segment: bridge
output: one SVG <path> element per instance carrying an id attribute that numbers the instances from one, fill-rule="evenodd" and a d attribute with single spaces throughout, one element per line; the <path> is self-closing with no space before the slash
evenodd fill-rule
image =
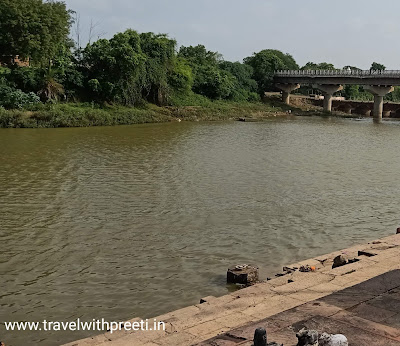
<path id="1" fill-rule="evenodd" d="M 313 88 L 321 90 L 324 96 L 324 102 L 323 107 L 325 112 L 332 112 L 332 98 L 334 93 L 343 89 L 343 85 L 361 85 L 366 90 L 370 92 L 374 95 L 374 103 L 373 116 L 377 119 L 382 119 L 383 111 L 383 97 L 394 90 L 394 86 L 400 86 L 400 71 L 393 71 L 387 70 L 383 71 L 341 70 L 285 70 L 281 71 L 276 71 L 274 77 L 274 83 L 276 87 L 282 91 L 282 101 L 290 105 L 290 93 L 300 87 L 300 85 L 311 85 Z"/>

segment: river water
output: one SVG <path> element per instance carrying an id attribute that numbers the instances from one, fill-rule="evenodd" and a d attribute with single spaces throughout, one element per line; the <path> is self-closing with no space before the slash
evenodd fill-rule
<path id="1" fill-rule="evenodd" d="M 249 263 L 259 265 L 263 278 L 279 271 L 284 265 L 394 233 L 399 221 L 400 123 L 394 121 L 376 125 L 370 120 L 359 121 L 320 117 L 298 118 L 293 117 L 257 123 L 222 122 L 218 123 L 179 123 L 110 127 L 55 129 L 1 129 L 0 137 L 0 321 L 64 321 L 104 319 L 109 321 L 151 317 L 198 302 L 202 296 L 226 294 L 230 288 L 225 285 L 226 269 L 233 264 Z M 86 332 L 7 332 L 0 326 L 0 337 L 9 345 L 55 345 L 92 335 Z"/>

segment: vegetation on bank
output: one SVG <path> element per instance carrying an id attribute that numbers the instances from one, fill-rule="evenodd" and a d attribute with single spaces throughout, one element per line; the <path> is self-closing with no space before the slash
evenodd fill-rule
<path id="1" fill-rule="evenodd" d="M 0 107 L 0 128 L 42 128 L 75 127 L 104 126 L 137 124 L 178 121 L 211 121 L 232 119 L 236 120 L 243 117 L 263 119 L 280 114 L 285 114 L 285 109 L 270 104 L 249 102 L 215 101 L 199 106 L 174 106 L 160 107 L 156 105 L 149 104 L 143 107 L 130 107 L 118 105 L 111 105 L 103 107 L 93 104 L 80 104 L 74 103 L 38 105 L 25 109 L 6 110 Z"/>
<path id="2" fill-rule="evenodd" d="M 266 91 L 274 91 L 273 79 L 274 71 L 288 69 L 334 69 L 333 64 L 309 62 L 301 68 L 292 56 L 273 49 L 265 49 L 246 58 L 241 62 L 225 61 L 220 53 L 208 50 L 204 45 L 178 47 L 177 42 L 166 34 L 140 33 L 129 29 L 108 39 L 100 38 L 92 43 L 94 37 L 89 37 L 88 44 L 82 48 L 79 27 L 79 16 L 67 8 L 64 2 L 51 0 L 0 0 L 0 127 L 49 127 L 110 125 L 165 121 L 181 117 L 185 119 L 219 119 L 243 116 L 248 112 L 253 113 L 273 114 L 278 111 L 272 103 L 265 104 L 261 102 Z M 342 94 L 348 98 L 368 98 L 372 96 L 358 86 L 346 86 Z M 386 97 L 393 101 L 400 100 L 400 88 Z M 373 63 L 371 69 L 386 69 L 382 64 Z M 311 92 L 310 87 L 304 87 L 299 91 L 306 94 Z M 345 66 L 350 69 L 358 69 L 352 66 Z M 70 32 L 76 33 L 74 39 Z"/>

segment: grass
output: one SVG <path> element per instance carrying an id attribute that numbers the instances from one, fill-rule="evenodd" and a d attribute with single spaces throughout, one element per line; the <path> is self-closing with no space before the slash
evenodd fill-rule
<path id="1" fill-rule="evenodd" d="M 218 120 L 237 119 L 241 117 L 263 118 L 283 113 L 287 108 L 272 100 L 265 103 L 259 102 L 246 102 L 212 101 L 203 97 L 193 100 L 188 100 L 180 103 L 176 101 L 177 106 L 161 107 L 149 104 L 140 108 L 115 105 L 100 106 L 86 103 L 42 104 L 27 109 L 15 110 L 6 110 L 0 107 L 0 127 L 7 128 L 42 128 L 75 127 L 107 126 L 165 122 L 180 120 L 187 121 L 196 121 L 205 120 L 209 121 Z M 189 105 L 196 104 L 196 106 Z"/>

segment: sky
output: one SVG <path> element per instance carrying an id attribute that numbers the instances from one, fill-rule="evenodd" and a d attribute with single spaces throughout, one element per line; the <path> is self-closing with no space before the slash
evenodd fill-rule
<path id="1" fill-rule="evenodd" d="M 82 41 L 87 41 L 90 22 L 97 23 L 95 30 L 97 37 L 110 38 L 116 33 L 130 28 L 142 32 L 166 33 L 177 41 L 179 46 L 203 44 L 210 50 L 220 52 L 226 60 L 239 61 L 263 49 L 277 49 L 292 55 L 300 66 L 310 61 L 332 63 L 338 68 L 348 65 L 366 69 L 375 61 L 383 64 L 389 69 L 400 69 L 400 21 L 398 17 L 400 10 L 400 1 L 396 0 L 285 0 L 148 0 L 65 0 L 67 7 L 79 13 Z"/>

